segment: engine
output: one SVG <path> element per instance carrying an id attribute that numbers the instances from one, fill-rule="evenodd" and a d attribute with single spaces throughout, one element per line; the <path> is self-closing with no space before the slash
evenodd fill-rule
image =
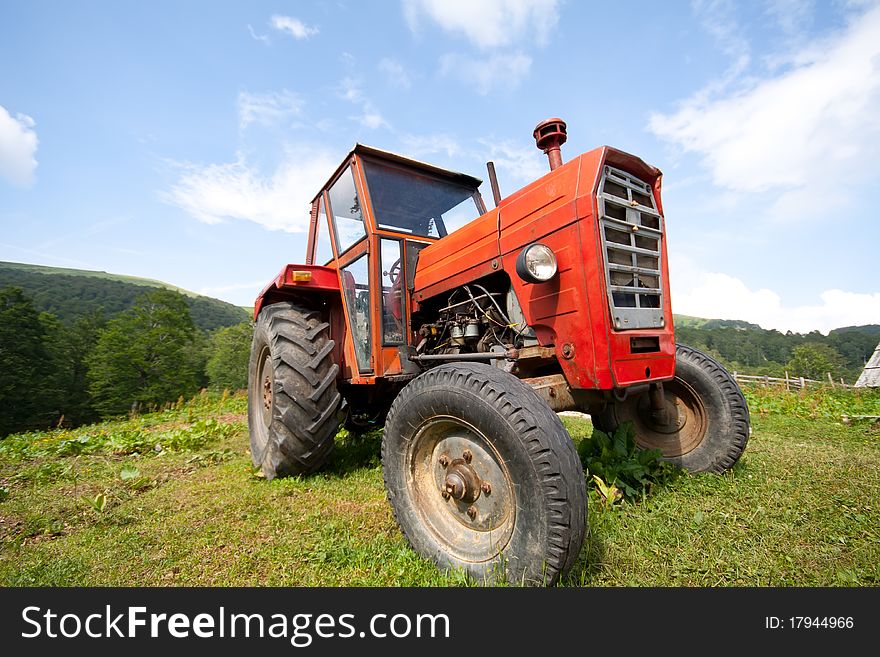
<path id="1" fill-rule="evenodd" d="M 455 289 L 449 296 L 445 305 L 437 310 L 435 321 L 421 324 L 418 330 L 420 339 L 416 347 L 416 354 L 425 355 L 503 352 L 535 342 L 531 328 L 524 321 L 517 302 L 511 292 L 493 292 L 482 285 L 474 283 Z"/>

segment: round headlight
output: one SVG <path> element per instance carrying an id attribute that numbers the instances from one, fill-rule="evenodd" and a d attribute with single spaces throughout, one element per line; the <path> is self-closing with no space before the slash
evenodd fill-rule
<path id="1" fill-rule="evenodd" d="M 554 253 L 548 246 L 538 243 L 527 246 L 519 255 L 516 262 L 516 270 L 518 275 L 527 282 L 538 283 L 550 280 L 557 272 L 557 261 Z"/>

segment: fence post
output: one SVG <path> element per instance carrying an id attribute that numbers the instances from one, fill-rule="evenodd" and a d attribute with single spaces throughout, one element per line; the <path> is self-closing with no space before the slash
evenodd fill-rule
<path id="1" fill-rule="evenodd" d="M 830 372 L 827 372 L 827 376 L 832 388 L 836 387 L 835 386 L 832 376 Z"/>
<path id="2" fill-rule="evenodd" d="M 765 388 L 769 388 L 769 377 L 768 375 L 764 375 L 764 382 Z"/>
<path id="3" fill-rule="evenodd" d="M 786 390 L 790 392 L 790 382 L 789 375 L 788 371 L 785 371 L 785 382 Z"/>
<path id="4" fill-rule="evenodd" d="M 737 380 L 737 375 L 739 374 L 734 369 L 733 376 L 735 383 Z"/>
<path id="5" fill-rule="evenodd" d="M 799 376 L 800 386 L 802 390 L 806 388 L 805 378 L 802 376 L 800 378 Z"/>
<path id="6" fill-rule="evenodd" d="M 842 387 L 846 387 L 846 385 L 844 381 L 843 377 L 840 378 L 840 383 Z"/>

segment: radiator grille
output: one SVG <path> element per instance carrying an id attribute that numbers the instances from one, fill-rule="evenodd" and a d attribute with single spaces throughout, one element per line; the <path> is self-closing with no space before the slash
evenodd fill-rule
<path id="1" fill-rule="evenodd" d="M 649 185 L 625 172 L 605 165 L 597 199 L 600 218 L 601 235 L 609 302 L 615 329 L 658 328 L 664 326 L 661 263 L 662 218 L 657 209 L 653 194 Z"/>

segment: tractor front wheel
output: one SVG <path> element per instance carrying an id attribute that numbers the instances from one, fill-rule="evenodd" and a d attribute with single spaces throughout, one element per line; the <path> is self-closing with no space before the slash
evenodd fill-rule
<path id="1" fill-rule="evenodd" d="M 445 569 L 464 570 L 479 581 L 504 579 L 515 584 L 552 584 L 578 557 L 584 537 L 587 512 L 584 473 L 572 441 L 557 416 L 525 383 L 497 368 L 483 364 L 457 363 L 435 367 L 410 382 L 397 396 L 388 415 L 382 445 L 382 463 L 387 493 L 397 523 L 413 548 Z"/>
<path id="2" fill-rule="evenodd" d="M 636 444 L 645 449 L 659 449 L 664 460 L 672 462 L 691 472 L 723 472 L 733 467 L 745 449 L 749 434 L 750 419 L 747 403 L 736 381 L 716 360 L 693 348 L 677 345 L 675 378 L 652 390 L 628 396 L 622 401 L 615 400 L 591 415 L 594 426 L 606 432 L 614 431 L 622 422 L 630 421 L 634 424 Z"/>
<path id="3" fill-rule="evenodd" d="M 339 422 L 336 414 L 342 399 L 335 384 L 339 369 L 332 359 L 333 341 L 329 335 L 329 326 L 319 312 L 288 302 L 272 304 L 262 310 L 255 325 L 249 365 L 248 414 L 251 454 L 254 465 L 260 467 L 267 479 L 288 475 L 308 474 L 323 466 L 332 451 Z"/>

